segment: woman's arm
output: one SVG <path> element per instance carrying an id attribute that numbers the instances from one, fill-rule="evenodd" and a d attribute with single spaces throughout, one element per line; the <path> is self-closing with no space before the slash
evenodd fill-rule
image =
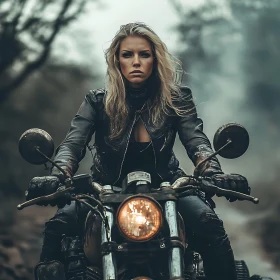
<path id="1" fill-rule="evenodd" d="M 203 121 L 198 117 L 195 105 L 193 101 L 191 90 L 187 87 L 182 87 L 181 90 L 182 94 L 182 98 L 180 106 L 182 110 L 183 109 L 189 111 L 183 116 L 178 117 L 177 125 L 179 138 L 184 146 L 190 159 L 191 159 L 195 166 L 201 161 L 213 153 L 210 142 L 208 138 L 203 132 Z M 208 161 L 203 164 L 199 168 L 199 170 L 195 170 L 196 175 L 211 176 L 215 174 L 222 174 L 221 166 L 217 158 L 213 157 Z"/>
<path id="2" fill-rule="evenodd" d="M 92 136 L 95 131 L 96 127 L 97 115 L 97 106 L 96 106 L 98 99 L 95 91 L 90 91 L 86 96 L 77 113 L 71 122 L 71 126 L 65 138 L 56 150 L 56 152 L 54 160 L 61 168 L 65 170 L 68 175 L 73 176 L 79 167 L 79 163 L 83 158 L 85 154 L 86 150 L 86 146 L 90 141 Z M 55 167 L 53 167 L 51 174 L 59 177 L 61 181 L 65 179 L 63 174 Z"/>

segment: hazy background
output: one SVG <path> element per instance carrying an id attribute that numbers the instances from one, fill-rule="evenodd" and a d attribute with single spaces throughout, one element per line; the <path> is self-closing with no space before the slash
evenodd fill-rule
<path id="1" fill-rule="evenodd" d="M 156 0 L 152 1 L 66 0 L 62 1 L 2 0 L 0 4 L 0 131 L 1 135 L 0 158 L 0 206 L 0 279 L 32 279 L 32 268 L 38 261 L 44 222 L 54 214 L 55 209 L 34 206 L 21 211 L 16 210 L 17 203 L 24 200 L 24 193 L 31 178 L 48 174 L 42 166 L 30 166 L 21 159 L 16 145 L 20 136 L 26 129 L 36 127 L 44 129 L 52 135 L 56 146 L 62 141 L 69 127 L 70 122 L 88 90 L 104 86 L 105 66 L 104 52 L 120 25 L 136 21 L 144 22 L 152 27 L 166 44 L 171 52 L 183 61 L 185 72 L 184 83 L 192 88 L 199 114 L 204 121 L 205 132 L 211 140 L 218 127 L 228 122 L 237 122 L 245 126 L 250 136 L 250 146 L 246 154 L 235 160 L 220 159 L 224 172 L 241 174 L 247 177 L 252 188 L 252 195 L 259 197 L 261 202 L 258 206 L 246 201 L 231 203 L 222 198 L 215 199 L 219 216 L 223 219 L 237 259 L 245 259 L 252 274 L 260 274 L 280 280 L 280 224 L 279 181 L 280 154 L 279 141 L 280 131 L 279 126 L 280 114 L 278 109 L 280 98 L 279 92 L 280 84 L 279 74 L 280 50 L 280 2 L 276 0 L 248 0 L 192 1 Z M 193 168 L 181 144 L 177 141 L 175 151 L 183 169 L 192 174 Z M 82 162 L 78 173 L 88 173 L 92 161 L 89 152 Z"/>

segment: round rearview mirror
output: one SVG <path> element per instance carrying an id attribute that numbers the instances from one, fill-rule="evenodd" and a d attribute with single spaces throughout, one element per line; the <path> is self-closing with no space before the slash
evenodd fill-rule
<path id="1" fill-rule="evenodd" d="M 19 151 L 22 157 L 28 162 L 32 164 L 36 164 L 37 165 L 46 163 L 48 160 L 41 154 L 43 154 L 49 158 L 51 158 L 54 152 L 54 145 L 52 137 L 45 131 L 41 129 L 36 128 L 32 128 L 24 132 L 21 136 L 18 143 Z M 37 151 L 39 150 L 40 152 Z"/>
<path id="2" fill-rule="evenodd" d="M 232 159 L 237 158 L 244 154 L 246 151 L 249 145 L 249 135 L 247 131 L 244 127 L 239 124 L 235 123 L 230 123 L 220 127 L 216 132 L 214 136 L 213 142 L 214 148 L 217 151 L 221 148 L 230 140 L 230 143 L 225 147 L 218 153 L 221 156 L 225 158 Z"/>

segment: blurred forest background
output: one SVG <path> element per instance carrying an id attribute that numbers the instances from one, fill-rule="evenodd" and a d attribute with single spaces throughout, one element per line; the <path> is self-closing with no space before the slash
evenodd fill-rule
<path id="1" fill-rule="evenodd" d="M 279 184 L 280 154 L 279 140 L 280 134 L 279 122 L 280 118 L 280 80 L 278 76 L 280 61 L 280 0 L 243 0 L 203 1 L 194 7 L 187 4 L 192 1 L 168 0 L 167 6 L 176 17 L 176 23 L 165 32 L 176 34 L 176 47 L 171 51 L 183 61 L 185 72 L 184 83 L 192 88 L 199 114 L 204 121 L 205 132 L 211 140 L 217 128 L 226 122 L 238 122 L 245 126 L 250 135 L 250 147 L 245 155 L 235 160 L 221 160 L 224 171 L 230 173 L 240 173 L 247 177 L 252 188 L 252 195 L 259 197 L 261 202 L 257 206 L 248 202 L 240 202 L 230 203 L 222 198 L 215 199 L 219 216 L 223 219 L 237 259 L 245 259 L 252 274 L 261 274 L 280 280 L 280 218 Z M 54 214 L 55 208 L 33 206 L 22 211 L 16 211 L 16 205 L 24 199 L 24 193 L 31 178 L 35 176 L 43 176 L 47 174 L 43 166 L 31 166 L 20 157 L 17 146 L 18 139 L 25 130 L 36 127 L 46 130 L 53 136 L 56 146 L 62 141 L 69 127 L 70 122 L 88 90 L 104 86 L 105 71 L 99 65 L 100 58 L 94 57 L 95 47 L 88 39 L 96 35 L 77 24 L 91 14 L 91 18 L 111 5 L 108 1 L 66 0 L 55 1 L 37 0 L 1 0 L 0 5 L 0 131 L 1 135 L 0 158 L 0 206 L 0 279 L 32 279 L 32 269 L 38 261 L 41 245 L 44 222 Z M 194 170 L 181 144 L 177 140 L 175 150 L 182 166 L 189 174 Z M 82 162 L 78 173 L 88 173 L 91 160 L 89 152 Z M 77 51 L 64 51 L 70 45 Z M 141 10 L 135 21 L 141 21 Z M 165 17 L 158 17 L 157 21 L 165 21 Z M 153 28 L 153 22 L 145 22 L 149 25 Z M 128 23 L 124 16 L 122 24 Z M 161 2 L 156 0 L 158 7 Z M 149 7 L 148 1 L 145 7 Z"/>

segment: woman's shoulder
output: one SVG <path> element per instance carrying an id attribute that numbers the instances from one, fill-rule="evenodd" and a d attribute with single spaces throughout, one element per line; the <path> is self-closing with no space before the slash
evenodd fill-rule
<path id="1" fill-rule="evenodd" d="M 93 89 L 89 90 L 85 97 L 85 102 L 89 103 L 93 109 L 98 110 L 103 110 L 104 108 L 104 97 L 106 93 L 106 89 L 104 88 L 100 88 L 96 89 Z"/>
<path id="2" fill-rule="evenodd" d="M 189 86 L 181 85 L 178 87 L 178 91 L 172 93 L 173 97 L 173 102 L 174 100 L 175 104 L 179 103 L 179 104 L 192 101 L 193 99 L 192 92 Z"/>
<path id="3" fill-rule="evenodd" d="M 97 107 L 98 104 L 98 108 L 101 104 L 103 104 L 104 97 L 106 93 L 106 89 L 104 88 L 101 88 L 97 89 L 93 89 L 89 90 L 85 97 L 85 99 L 92 105 L 90 106 Z"/>
<path id="4" fill-rule="evenodd" d="M 97 89 L 93 89 L 89 90 L 89 91 L 86 96 L 86 97 L 91 99 L 92 101 L 97 102 L 103 100 L 106 93 L 106 89 L 104 88 L 99 88 Z"/>
<path id="5" fill-rule="evenodd" d="M 184 97 L 188 97 L 188 98 L 192 97 L 192 92 L 190 88 L 190 87 L 183 85 L 182 84 L 179 88 L 180 90 L 180 94 L 184 99 Z"/>
<path id="6" fill-rule="evenodd" d="M 184 86 L 180 85 L 179 88 L 179 90 L 174 94 L 173 99 L 173 104 L 175 108 L 176 108 L 183 113 L 183 116 L 186 112 L 189 116 L 189 114 L 196 113 L 195 108 L 195 106 L 193 98 L 191 89 L 187 86 Z"/>

